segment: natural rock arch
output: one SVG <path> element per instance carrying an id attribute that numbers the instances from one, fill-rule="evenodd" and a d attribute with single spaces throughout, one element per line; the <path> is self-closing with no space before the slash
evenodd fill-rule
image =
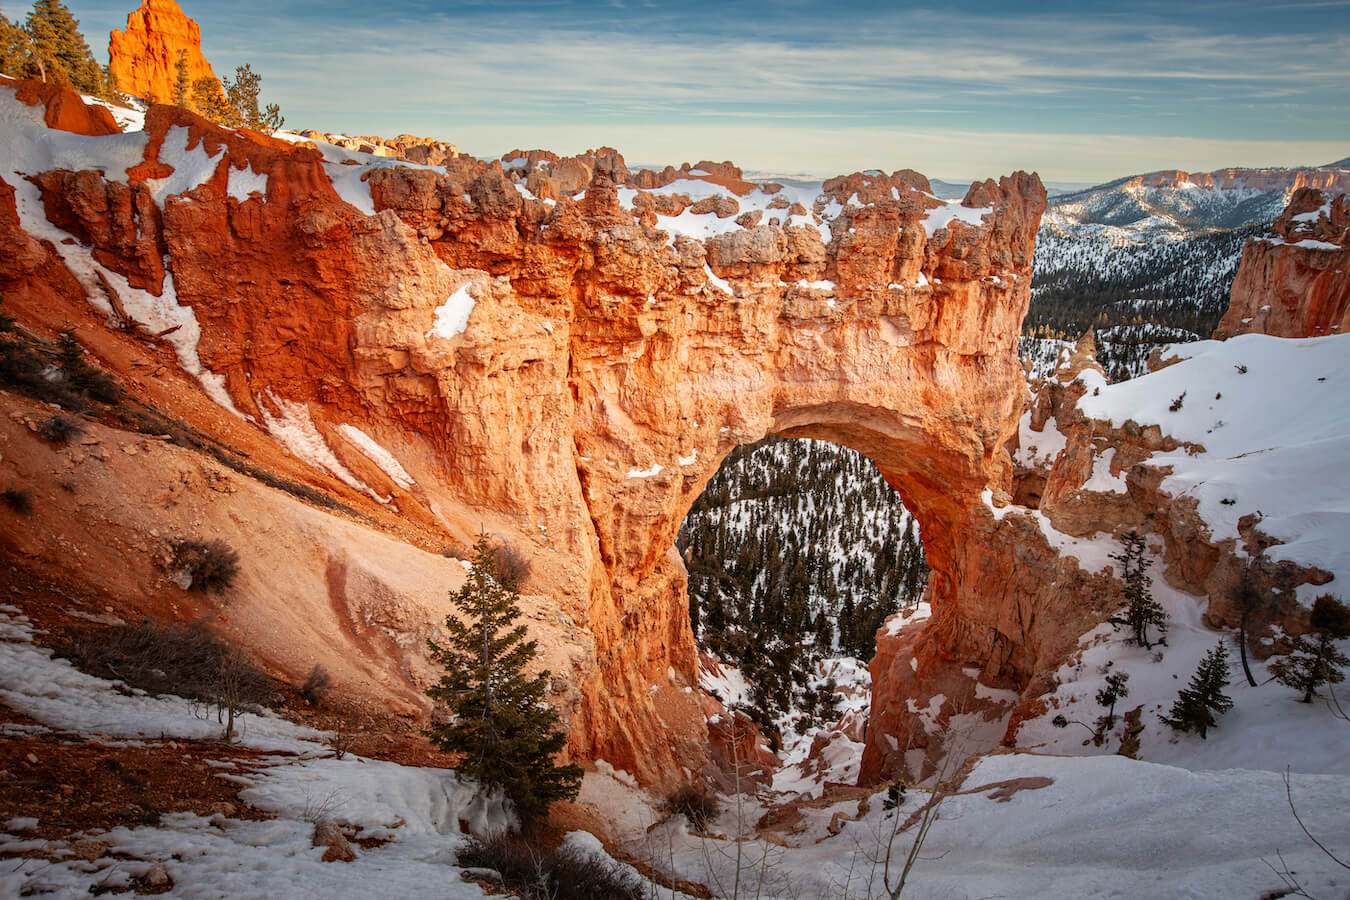
<path id="1" fill-rule="evenodd" d="M 1015 345 L 1028 299 L 1034 240 L 1046 197 L 1037 177 L 1022 173 L 973 185 L 958 208 L 932 198 L 926 178 L 911 172 L 857 174 L 828 181 L 813 210 L 737 218 L 740 227 L 703 241 L 671 235 L 656 213 L 682 201 L 646 192 L 681 177 L 727 185 L 714 216 L 754 190 L 730 167 L 699 163 L 704 172 L 629 173 L 613 150 L 566 162 L 591 178 L 575 196 L 533 170 L 526 191 L 498 167 L 461 159 L 447 173 L 377 166 L 359 172 L 325 162 L 318 151 L 219 129 L 183 110 L 159 105 L 148 114 L 144 162 L 119 179 L 51 172 L 37 178 L 50 220 L 88 245 L 102 266 L 155 295 L 171 273 L 178 303 L 191 307 L 202 332 L 195 351 L 241 413 L 262 424 L 295 409 L 372 496 L 389 496 L 407 522 L 460 533 L 484 525 L 529 541 L 544 566 L 537 592 L 566 632 L 559 702 L 569 715 L 574 753 L 629 769 L 648 782 L 669 781 L 702 760 L 707 732 L 693 693 L 695 659 L 681 563 L 671 550 L 682 517 L 729 449 L 772 433 L 826 439 L 855 448 L 875 460 L 923 523 L 935 613 L 925 652 L 981 661 L 996 676 L 1026 679 L 1040 653 L 1030 635 L 1054 555 L 1026 521 L 997 519 L 989 501 L 1006 499 L 1012 487 L 1008 444 L 1027 398 Z M 906 714 L 901 697 L 915 677 L 882 649 L 874 667 L 873 733 L 896 734 Z M 155 200 L 145 183 L 172 171 L 159 154 L 168 140 L 217 161 L 211 174 L 179 196 Z M 415 484 L 399 485 L 342 436 L 345 424 L 355 424 L 396 455 Z M 433 335 L 437 308 L 463 290 L 474 300 L 465 331 L 447 338 Z M 73 303 L 98 290 L 65 277 L 41 288 Z M 865 778 L 895 767 L 882 741 L 871 740 Z M 247 166 L 263 188 L 241 199 L 229 184 Z M 370 500 L 338 486 L 352 505 Z"/>

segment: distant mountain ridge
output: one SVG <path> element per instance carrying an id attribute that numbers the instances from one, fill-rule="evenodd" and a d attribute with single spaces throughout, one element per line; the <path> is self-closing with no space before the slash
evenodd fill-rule
<path id="1" fill-rule="evenodd" d="M 1145 233 L 1182 236 L 1206 230 L 1238 228 L 1275 219 L 1287 203 L 1292 192 L 1303 187 L 1314 187 L 1334 194 L 1350 192 L 1350 159 L 1327 165 L 1286 168 L 1252 168 L 1232 167 L 1198 174 L 1174 169 L 1123 177 L 1088 189 L 1055 197 L 1044 219 L 1046 225 L 1056 225 L 1073 232 L 1099 233 L 1107 229 L 1120 230 L 1122 237 L 1141 236 Z"/>

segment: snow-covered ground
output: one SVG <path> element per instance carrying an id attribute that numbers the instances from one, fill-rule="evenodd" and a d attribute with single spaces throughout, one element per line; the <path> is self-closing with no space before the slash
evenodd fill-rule
<path id="1" fill-rule="evenodd" d="M 277 898 L 398 897 L 478 898 L 483 892 L 460 879 L 453 865 L 455 851 L 465 840 L 458 827 L 462 818 L 477 832 L 503 827 L 509 820 L 500 800 L 487 797 L 448 770 L 410 767 L 349 755 L 339 760 L 321 740 L 327 736 L 271 716 L 247 714 L 238 721 L 239 743 L 262 750 L 286 753 L 261 757 L 255 771 L 235 771 L 222 764 L 219 776 L 248 784 L 240 799 L 276 817 L 261 822 L 180 812 L 163 816 L 158 826 L 115 829 L 95 836 L 127 859 L 81 860 L 46 841 L 27 836 L 39 823 L 19 821 L 0 823 L 0 855 L 40 849 L 64 860 L 10 860 L 0 867 L 0 896 L 42 895 L 87 896 L 91 886 L 122 887 L 160 861 L 175 883 L 173 897 Z M 85 675 L 32 643 L 33 627 L 13 606 L 0 606 L 0 701 L 42 723 L 43 730 L 135 746 L 138 742 L 218 738 L 221 731 L 213 712 L 177 697 L 154 697 Z M 359 852 L 355 861 L 345 864 L 322 863 L 323 848 L 311 847 L 315 819 L 321 815 L 343 825 L 360 826 L 362 836 L 390 839 L 386 846 Z"/>
<path id="2" fill-rule="evenodd" d="M 1182 361 L 1140 378 L 1109 386 L 1093 371 L 1081 375 L 1090 388 L 1078 404 L 1087 416 L 1114 423 L 1156 424 L 1186 445 L 1172 453 L 1154 455 L 1147 464 L 1167 468 L 1162 488 L 1174 496 L 1194 498 L 1215 542 L 1236 538 L 1239 519 L 1255 515 L 1263 532 L 1280 541 L 1266 551 L 1267 557 L 1322 568 L 1334 576 L 1329 584 L 1299 586 L 1296 598 L 1307 607 L 1322 593 L 1345 594 L 1341 585 L 1350 580 L 1350 481 L 1343 475 L 1350 439 L 1350 336 L 1295 340 L 1248 334 L 1225 342 L 1206 341 L 1175 346 L 1166 351 Z M 1117 715 L 1141 706 L 1140 757 L 1198 770 L 1234 767 L 1350 775 L 1350 724 L 1336 717 L 1326 698 L 1302 705 L 1293 690 L 1273 682 L 1265 663 L 1251 662 L 1259 687 L 1249 687 L 1238 668 L 1235 635 L 1213 631 L 1200 621 L 1207 601 L 1170 587 L 1163 578 L 1157 541 L 1149 552 L 1152 592 L 1170 617 L 1166 645 L 1147 649 L 1125 644 L 1124 634 L 1105 624 L 1082 636 L 1080 656 L 1058 670 L 1048 712 L 1021 725 L 1018 746 L 1076 755 L 1114 753 L 1119 749 L 1123 725 L 1117 725 L 1103 746 L 1083 742 L 1089 731 L 1075 725 L 1061 731 L 1050 724 L 1056 714 L 1092 725 L 1101 713 L 1094 696 L 1111 672 L 1127 673 L 1129 696 L 1117 703 Z M 1176 734 L 1161 721 L 1207 651 L 1221 641 L 1228 646 L 1234 677 L 1228 691 L 1235 704 L 1206 738 Z M 1105 533 L 1061 545 L 1091 571 L 1116 567 L 1109 557 L 1121 547 Z M 1051 459 L 1064 442 L 1051 421 L 1041 434 L 1024 429 L 1022 454 Z M 1096 459 L 1088 490 L 1124 490 L 1123 482 L 1108 477 L 1109 457 Z M 1051 538 L 1064 538 L 1037 512 L 1037 521 Z"/>

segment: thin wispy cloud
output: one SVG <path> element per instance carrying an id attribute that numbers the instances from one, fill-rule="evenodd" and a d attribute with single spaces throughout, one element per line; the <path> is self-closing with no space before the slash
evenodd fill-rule
<path id="1" fill-rule="evenodd" d="M 1260 146 L 1287 162 L 1293 149 L 1350 144 L 1350 123 L 1334 111 L 1350 108 L 1350 35 L 1329 4 L 1296 3 L 1283 16 L 1268 4 L 1226 3 L 1198 14 L 1179 4 L 1068 6 L 1058 12 L 1010 13 L 1005 5 L 966 5 L 961 12 L 866 1 L 846 5 L 752 0 L 743 3 L 543 2 L 428 4 L 395 1 L 382 7 L 306 4 L 279 6 L 244 0 L 229 7 L 184 0 L 185 10 L 202 23 L 207 54 L 223 73 L 246 60 L 265 75 L 265 94 L 282 105 L 291 124 L 370 133 L 410 131 L 443 136 L 481 155 L 590 132 L 583 147 L 614 142 L 629 154 L 661 134 L 669 160 L 703 156 L 694 139 L 739 148 L 746 166 L 835 170 L 869 136 L 909 134 L 910 165 L 956 175 L 951 149 L 931 149 L 944 133 L 951 143 L 1039 134 L 1047 156 L 1032 164 L 1050 173 L 1091 170 L 1103 178 L 1141 170 L 1120 159 L 1121 135 L 1142 155 L 1149 146 L 1185 147 L 1193 158 Z M 87 30 L 109 7 L 74 5 Z M 718 129 L 758 134 L 758 143 Z M 1070 151 L 1063 135 L 1083 136 Z M 879 156 L 896 150 L 880 144 L 870 149 Z M 801 157 L 807 147 L 821 156 L 812 162 Z"/>

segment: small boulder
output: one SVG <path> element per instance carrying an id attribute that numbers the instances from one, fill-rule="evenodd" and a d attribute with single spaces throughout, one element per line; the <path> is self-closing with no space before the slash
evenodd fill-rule
<path id="1" fill-rule="evenodd" d="M 322 857 L 323 861 L 328 862 L 340 861 L 345 862 L 354 861 L 356 853 L 337 824 L 331 820 L 323 819 L 315 823 L 315 830 L 313 840 L 313 846 L 318 847 L 322 846 L 327 848 Z"/>

